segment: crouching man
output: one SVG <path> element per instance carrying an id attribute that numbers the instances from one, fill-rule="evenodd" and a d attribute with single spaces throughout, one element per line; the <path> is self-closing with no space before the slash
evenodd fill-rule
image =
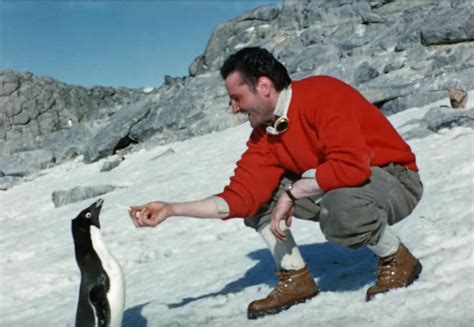
<path id="1" fill-rule="evenodd" d="M 410 285 L 420 274 L 422 266 L 401 241 L 390 226 L 409 216 L 421 198 L 423 188 L 419 178 L 415 157 L 410 148 L 380 111 L 351 86 L 329 76 L 315 76 L 292 82 L 285 67 L 266 50 L 258 47 L 243 49 L 227 58 L 220 71 L 225 83 L 233 113 L 246 113 L 253 130 L 247 144 L 247 149 L 238 162 L 233 176 L 222 193 L 192 202 L 172 203 L 157 201 L 130 208 L 129 214 L 136 227 L 156 226 L 171 216 L 185 216 L 226 219 L 236 217 L 245 217 L 244 223 L 258 232 L 267 244 L 276 264 L 279 282 L 268 296 L 250 303 L 247 316 L 252 319 L 279 312 L 316 296 L 319 290 L 296 245 L 289 228 L 293 217 L 317 221 L 328 241 L 352 248 L 369 247 L 379 258 L 377 281 L 367 291 L 365 300 L 370 301 L 378 294 Z"/>

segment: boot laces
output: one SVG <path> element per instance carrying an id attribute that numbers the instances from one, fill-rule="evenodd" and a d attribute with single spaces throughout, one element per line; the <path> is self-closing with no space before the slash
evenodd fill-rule
<path id="1" fill-rule="evenodd" d="M 398 262 L 395 257 L 389 257 L 391 258 L 381 259 L 379 260 L 378 267 L 377 272 L 378 270 L 378 280 L 391 280 L 396 273 L 395 270 L 398 264 Z"/>
<path id="2" fill-rule="evenodd" d="M 282 294 L 284 294 L 289 285 L 293 280 L 292 276 L 291 276 L 290 272 L 284 271 L 282 271 L 277 273 L 278 276 L 280 280 L 279 281 L 275 287 L 269 295 L 269 296 L 273 296 L 276 297 Z"/>

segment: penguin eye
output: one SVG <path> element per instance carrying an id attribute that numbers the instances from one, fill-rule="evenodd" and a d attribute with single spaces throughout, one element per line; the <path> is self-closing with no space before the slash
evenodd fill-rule
<path id="1" fill-rule="evenodd" d="M 93 215 L 89 212 L 87 212 L 85 216 L 86 218 L 90 219 L 92 216 Z"/>

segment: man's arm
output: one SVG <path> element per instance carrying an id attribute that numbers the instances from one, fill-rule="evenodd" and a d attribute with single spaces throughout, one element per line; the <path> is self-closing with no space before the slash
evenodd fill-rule
<path id="1" fill-rule="evenodd" d="M 156 201 L 137 206 L 131 206 L 129 210 L 129 215 L 135 227 L 154 227 L 158 225 L 168 218 L 174 216 L 186 216 L 200 218 L 227 218 L 228 213 L 220 207 L 218 197 L 210 197 L 198 201 L 175 203 L 169 203 L 160 201 Z"/>

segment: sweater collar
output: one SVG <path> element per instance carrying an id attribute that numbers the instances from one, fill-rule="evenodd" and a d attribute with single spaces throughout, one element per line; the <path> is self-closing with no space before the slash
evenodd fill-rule
<path id="1" fill-rule="evenodd" d="M 266 132 L 271 135 L 276 136 L 281 134 L 285 132 L 288 128 L 288 120 L 287 115 L 291 101 L 292 93 L 291 84 L 287 88 L 282 90 L 278 96 L 277 102 L 273 113 L 275 117 L 273 123 L 266 127 Z"/>
<path id="2" fill-rule="evenodd" d="M 281 117 L 287 117 L 287 115 L 292 96 L 292 92 L 291 83 L 289 86 L 281 91 L 278 98 L 274 112 L 274 115 Z"/>

